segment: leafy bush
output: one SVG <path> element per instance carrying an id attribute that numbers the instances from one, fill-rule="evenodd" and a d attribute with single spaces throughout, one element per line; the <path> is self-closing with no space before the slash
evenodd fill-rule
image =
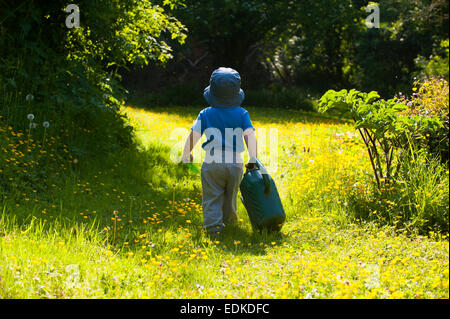
<path id="1" fill-rule="evenodd" d="M 396 98 L 388 100 L 381 100 L 377 92 L 363 93 L 356 90 L 328 91 L 320 100 L 320 111 L 324 112 L 332 108 L 353 119 L 355 128 L 359 131 L 367 150 L 376 182 L 374 187 L 372 182 L 358 181 L 348 195 L 348 199 L 351 213 L 356 218 L 363 218 L 393 225 L 400 224 L 408 229 L 424 233 L 436 229 L 448 232 L 448 171 L 432 152 L 428 151 L 432 145 L 430 136 L 442 136 L 445 131 L 444 119 L 445 109 L 445 98 L 438 94 L 431 98 L 427 95 L 428 89 L 424 88 L 416 95 L 418 106 L 414 108 L 414 102 L 402 103 Z M 427 88 L 436 88 L 436 83 L 432 85 L 428 83 Z"/>
<path id="2" fill-rule="evenodd" d="M 68 136 L 63 136 L 71 151 L 78 156 L 99 156 L 131 146 L 131 131 L 118 111 L 125 92 L 120 85 L 117 70 L 131 63 L 138 65 L 146 64 L 153 60 L 164 62 L 171 58 L 169 41 L 183 42 L 185 37 L 184 28 L 181 23 L 167 14 L 163 8 L 146 1 L 125 0 L 120 2 L 101 1 L 79 1 L 81 21 L 79 28 L 68 29 L 64 23 L 68 14 L 63 11 L 67 4 L 64 0 L 55 1 L 6 4 L 2 10 L 5 14 L 0 25 L 0 103 L 0 113 L 7 124 L 18 130 L 26 130 L 29 123 L 25 120 L 28 113 L 32 113 L 40 120 L 49 121 L 55 129 L 68 129 Z M 164 5 L 172 5 L 176 2 L 164 1 Z"/>
<path id="3" fill-rule="evenodd" d="M 448 83 L 445 79 L 432 77 L 424 80 L 415 82 L 412 96 L 408 98 L 404 96 L 400 96 L 400 101 L 405 104 L 408 108 L 402 113 L 408 116 L 432 117 L 437 116 L 443 125 L 433 131 L 426 132 L 422 139 L 417 140 L 421 148 L 427 148 L 430 153 L 440 156 L 443 162 L 447 162 L 449 158 L 449 87 Z"/>
<path id="4" fill-rule="evenodd" d="M 439 46 L 433 49 L 433 54 L 429 58 L 419 55 L 415 60 L 416 65 L 420 71 L 416 74 L 420 79 L 424 79 L 431 76 L 440 76 L 444 77 L 448 82 L 449 78 L 449 39 L 441 40 Z"/>
<path id="5" fill-rule="evenodd" d="M 386 183 L 379 189 L 368 182 L 363 189 L 359 184 L 355 185 L 348 195 L 349 211 L 353 218 L 369 220 L 381 224 L 388 224 L 412 233 L 426 234 L 437 231 L 445 234 L 449 233 L 449 177 L 448 172 L 437 158 L 429 158 L 423 151 L 415 159 L 402 162 L 398 180 L 394 183 Z"/>
<path id="6" fill-rule="evenodd" d="M 437 116 L 406 115 L 402 113 L 407 109 L 406 105 L 394 99 L 387 100 L 381 99 L 377 92 L 364 93 L 353 89 L 349 91 L 343 90 L 339 92 L 332 90 L 328 91 L 320 100 L 319 111 L 324 112 L 330 109 L 335 109 L 344 116 L 349 116 L 353 119 L 355 127 L 359 132 L 366 146 L 378 187 L 381 187 L 382 182 L 396 179 L 402 162 L 414 157 L 415 141 L 424 139 L 429 132 L 435 132 L 444 125 Z"/>

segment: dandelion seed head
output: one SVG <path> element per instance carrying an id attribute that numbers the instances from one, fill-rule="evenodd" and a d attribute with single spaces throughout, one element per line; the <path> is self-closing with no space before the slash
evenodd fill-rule
<path id="1" fill-rule="evenodd" d="M 31 121 L 34 120 L 35 116 L 32 114 L 28 114 L 27 117 L 27 119 Z"/>

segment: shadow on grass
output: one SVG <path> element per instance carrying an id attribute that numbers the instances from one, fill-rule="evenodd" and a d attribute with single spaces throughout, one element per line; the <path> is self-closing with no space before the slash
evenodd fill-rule
<path id="1" fill-rule="evenodd" d="M 145 201 L 153 202 L 153 210 L 163 209 L 169 200 L 176 201 L 189 197 L 196 201 L 201 199 L 201 190 L 196 182 L 197 175 L 190 170 L 185 165 L 173 163 L 170 159 L 168 148 L 152 145 L 146 150 L 140 150 L 132 148 L 104 157 L 79 159 L 78 167 L 65 171 L 57 180 L 51 179 L 55 184 L 38 192 L 26 192 L 17 190 L 13 193 L 5 195 L 0 193 L 0 208 L 3 214 L 15 215 L 15 224 L 21 227 L 27 225 L 33 216 L 46 221 L 47 229 L 60 217 L 64 220 L 82 224 L 91 223 L 94 219 L 100 229 L 109 226 L 115 210 L 135 221 L 142 216 L 137 213 L 143 211 Z M 30 189 L 34 189 L 35 185 L 29 185 L 27 180 L 17 180 L 16 185 L 26 185 Z M 41 183 L 45 184 L 48 176 L 44 176 Z"/>
<path id="2" fill-rule="evenodd" d="M 173 202 L 183 202 L 186 198 L 201 206 L 201 191 L 200 174 L 192 172 L 186 165 L 174 163 L 170 159 L 170 148 L 159 144 L 151 144 L 144 150 L 135 147 L 102 157 L 92 158 L 80 158 L 76 168 L 71 167 L 60 175 L 55 185 L 39 193 L 19 194 L 15 197 L 11 196 L 1 198 L 0 207 L 5 215 L 14 216 L 13 226 L 27 229 L 32 220 L 42 221 L 42 230 L 61 232 L 63 228 L 86 227 L 102 234 L 111 241 L 111 233 L 114 226 L 114 212 L 118 212 L 121 221 L 117 226 L 114 243 L 118 245 L 133 238 L 146 231 L 156 232 L 160 228 L 173 230 L 186 225 L 186 219 L 191 219 L 195 224 L 200 225 L 202 215 L 193 209 L 188 215 L 182 215 L 156 223 L 141 223 L 149 215 L 167 210 L 171 213 Z M 243 224 L 225 229 L 222 240 L 225 247 L 223 249 L 235 255 L 242 254 L 264 255 L 273 242 L 279 244 L 284 239 L 278 234 L 261 234 L 248 229 Z M 192 240 L 204 240 L 204 234 L 200 231 L 196 231 L 198 238 Z M 189 109 L 194 115 L 198 110 Z"/>
<path id="3" fill-rule="evenodd" d="M 202 216 L 200 212 L 202 192 L 199 173 L 192 172 L 186 165 L 174 163 L 170 159 L 170 148 L 159 144 L 151 144 L 145 149 L 131 148 L 105 157 L 91 158 L 81 158 L 76 168 L 61 175 L 57 184 L 43 192 L 35 194 L 19 194 L 15 197 L 3 198 L 0 202 L 0 207 L 5 215 L 11 217 L 8 228 L 29 229 L 32 224 L 39 224 L 42 232 L 63 232 L 77 234 L 80 230 L 90 230 L 88 236 L 100 235 L 105 241 L 105 245 L 112 245 L 119 249 L 125 242 L 129 242 L 129 249 L 137 248 L 143 244 L 134 240 L 144 233 L 157 234 L 159 230 L 175 232 L 181 227 L 197 226 L 191 228 L 193 235 L 191 239 L 198 248 L 205 244 L 206 234 L 201 230 Z M 280 245 L 284 238 L 278 233 L 264 233 L 254 232 L 247 224 L 243 223 L 235 226 L 227 227 L 218 239 L 221 243 L 215 246 L 226 253 L 234 255 L 265 255 L 273 243 Z M 191 206 L 187 214 L 178 214 L 177 210 L 187 199 L 196 204 Z M 161 214 L 156 222 L 149 220 L 143 223 L 148 217 L 152 218 L 155 213 Z M 120 221 L 114 221 L 115 213 Z M 189 219 L 193 224 L 185 223 Z M 164 210 L 169 214 L 163 215 Z"/>
<path id="4" fill-rule="evenodd" d="M 234 225 L 232 226 L 228 226 L 224 228 L 223 232 L 216 237 L 211 238 L 211 240 L 221 242 L 215 246 L 225 252 L 236 256 L 241 255 L 247 255 L 262 256 L 267 254 L 268 248 L 281 245 L 284 241 L 284 238 L 281 232 L 268 232 L 267 230 L 259 231 L 250 230 L 240 225 Z"/>

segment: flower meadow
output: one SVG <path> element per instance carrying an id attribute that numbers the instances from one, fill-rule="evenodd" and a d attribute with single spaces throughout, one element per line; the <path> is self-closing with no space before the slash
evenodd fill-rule
<path id="1" fill-rule="evenodd" d="M 25 125 L 23 130 L 15 130 L 0 118 L 0 183 L 0 298 L 394 298 L 449 298 L 449 250 L 448 233 L 440 231 L 417 232 L 413 226 L 384 212 L 394 212 L 398 203 L 389 197 L 371 196 L 373 184 L 364 145 L 350 123 L 332 116 L 298 111 L 248 108 L 257 131 L 259 156 L 276 182 L 288 218 L 280 233 L 253 232 L 243 205 L 238 201 L 239 223 L 227 229 L 217 238 L 209 238 L 202 229 L 201 186 L 199 173 L 171 160 L 171 151 L 180 145 L 200 110 L 195 108 L 154 108 L 149 110 L 123 106 L 122 111 L 133 128 L 136 148 L 118 152 L 106 157 L 92 158 L 80 157 L 67 144 L 68 132 L 49 122 L 39 124 L 36 118 L 24 117 L 24 122 L 36 123 L 36 127 Z M 444 199 L 448 184 L 448 169 L 436 193 Z M 356 214 L 353 208 L 356 202 L 369 209 L 370 217 Z M 202 154 L 199 144 L 193 154 L 200 161 Z"/>

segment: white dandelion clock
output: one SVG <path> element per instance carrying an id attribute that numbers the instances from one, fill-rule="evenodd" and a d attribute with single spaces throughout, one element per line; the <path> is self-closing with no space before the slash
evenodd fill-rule
<path id="1" fill-rule="evenodd" d="M 34 123 L 30 123 L 29 126 L 30 129 L 35 129 L 36 128 L 36 124 Z"/>
<path id="2" fill-rule="evenodd" d="M 34 96 L 30 93 L 31 94 L 27 94 L 26 97 L 26 101 L 29 102 L 33 101 L 34 100 Z"/>
<path id="3" fill-rule="evenodd" d="M 45 146 L 46 136 L 46 132 L 48 127 L 49 129 L 50 123 L 48 121 L 44 121 L 46 122 L 42 122 L 44 123 L 42 124 L 44 128 L 44 135 L 43 139 L 42 146 Z"/>
<path id="4" fill-rule="evenodd" d="M 27 117 L 27 119 L 31 121 L 34 120 L 35 116 L 32 114 L 28 114 Z"/>

